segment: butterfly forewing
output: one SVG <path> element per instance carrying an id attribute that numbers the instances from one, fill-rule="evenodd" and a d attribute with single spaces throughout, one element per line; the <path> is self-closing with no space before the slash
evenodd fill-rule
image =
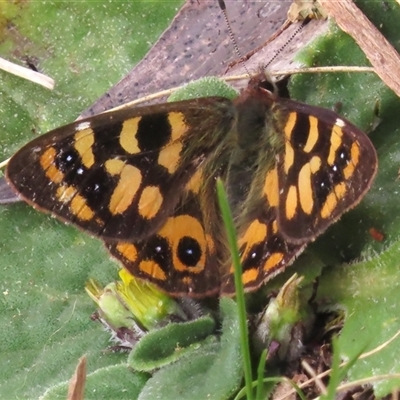
<path id="1" fill-rule="evenodd" d="M 279 168 L 279 201 L 278 216 L 279 228 L 286 239 L 293 242 L 305 243 L 313 240 L 346 211 L 356 205 L 370 187 L 377 170 L 377 158 L 375 150 L 369 138 L 355 126 L 332 111 L 287 100 L 281 100 L 279 104 L 284 121 L 285 151 L 280 157 Z"/>
<path id="2" fill-rule="evenodd" d="M 11 158 L 7 171 L 8 180 L 21 196 L 36 207 L 59 217 L 99 236 L 115 239 L 145 238 L 156 232 L 172 212 L 182 193 L 184 187 L 205 157 L 230 129 L 233 117 L 232 105 L 228 100 L 219 98 L 209 98 L 116 111 L 73 123 L 48 133 L 27 144 Z M 214 136 L 208 135 L 210 123 L 214 128 Z"/>

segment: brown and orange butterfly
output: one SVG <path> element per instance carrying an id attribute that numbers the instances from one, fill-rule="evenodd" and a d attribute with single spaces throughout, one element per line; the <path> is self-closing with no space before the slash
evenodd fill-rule
<path id="1" fill-rule="evenodd" d="M 250 80 L 247 88 L 233 101 L 220 97 L 203 98 L 113 111 L 78 121 L 52 131 L 28 143 L 11 158 L 6 174 L 9 183 L 23 199 L 35 207 L 76 225 L 103 240 L 107 248 L 134 276 L 152 282 L 169 295 L 201 298 L 217 294 L 234 295 L 234 288 L 231 261 L 216 196 L 216 180 L 219 176 L 225 184 L 237 231 L 245 290 L 252 291 L 286 268 L 303 249 L 346 211 L 356 205 L 370 187 L 377 170 L 376 152 L 368 137 L 351 123 L 329 110 L 280 98 L 270 90 L 270 84 L 261 73 Z"/>

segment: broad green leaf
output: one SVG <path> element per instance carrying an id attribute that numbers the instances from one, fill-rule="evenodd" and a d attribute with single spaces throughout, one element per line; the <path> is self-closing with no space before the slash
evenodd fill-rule
<path id="1" fill-rule="evenodd" d="M 209 316 L 205 316 L 185 323 L 170 324 L 163 328 L 150 332 L 144 337 L 140 341 L 129 355 L 129 365 L 133 368 L 142 371 L 151 371 L 161 367 L 177 360 L 183 356 L 187 357 L 189 353 L 201 346 L 205 339 L 213 333 L 215 329 L 215 321 Z"/>
<path id="2" fill-rule="evenodd" d="M 158 371 L 149 379 L 139 397 L 142 400 L 161 398 L 166 400 L 202 399 L 226 399 L 231 397 L 234 392 L 238 390 L 243 374 L 239 337 L 239 329 L 236 304 L 230 299 L 222 298 L 220 304 L 223 321 L 222 326 L 222 334 L 219 342 L 209 342 L 204 346 L 200 346 L 198 350 L 191 352 L 188 357 L 183 357 L 175 363 Z"/>

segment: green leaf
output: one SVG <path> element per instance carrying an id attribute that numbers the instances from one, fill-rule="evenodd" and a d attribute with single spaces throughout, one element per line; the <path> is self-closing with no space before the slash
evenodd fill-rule
<path id="1" fill-rule="evenodd" d="M 224 186 L 222 181 L 218 178 L 216 188 L 217 196 L 223 222 L 225 228 L 234 271 L 235 291 L 240 332 L 241 352 L 243 358 L 246 393 L 248 400 L 253 400 L 252 377 L 252 371 L 250 355 L 249 336 L 245 302 L 244 287 L 242 279 L 243 272 L 239 252 L 237 240 L 237 235 L 234 224 L 232 213 Z"/>
<path id="2" fill-rule="evenodd" d="M 327 389 L 327 393 L 321 396 L 321 400 L 329 400 L 334 398 L 337 391 L 338 386 L 345 380 L 349 370 L 356 362 L 360 356 L 365 347 L 366 346 L 354 346 L 354 353 L 351 359 L 349 359 L 345 365 L 341 367 L 340 352 L 338 344 L 338 340 L 335 336 L 332 339 L 332 348 L 333 350 L 331 367 L 332 371 L 330 375 L 329 382 Z"/>
<path id="3" fill-rule="evenodd" d="M 215 399 L 227 399 L 238 389 L 243 377 L 243 372 L 240 347 L 240 336 L 236 305 L 231 299 L 222 298 L 220 304 L 223 319 L 222 328 L 222 334 L 219 342 L 211 342 L 190 353 L 190 357 L 184 357 L 175 363 L 166 367 L 155 373 L 147 382 L 139 398 L 141 400 L 160 398 L 166 400 L 204 399 L 208 398 Z"/>
<path id="4" fill-rule="evenodd" d="M 206 77 L 190 83 L 180 88 L 171 95 L 168 99 L 169 102 L 177 101 L 194 98 L 216 96 L 221 96 L 229 99 L 233 99 L 238 96 L 238 93 L 230 86 L 226 83 L 220 79 L 215 77 Z"/>
<path id="5" fill-rule="evenodd" d="M 142 371 L 151 371 L 175 361 L 191 352 L 203 344 L 201 344 L 215 329 L 215 322 L 210 316 L 204 316 L 193 321 L 182 323 L 170 324 L 163 328 L 150 332 L 140 340 L 129 355 L 129 365 L 133 368 Z"/>

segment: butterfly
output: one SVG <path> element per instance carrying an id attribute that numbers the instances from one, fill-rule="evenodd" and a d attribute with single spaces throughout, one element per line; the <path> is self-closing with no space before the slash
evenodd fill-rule
<path id="1" fill-rule="evenodd" d="M 77 226 L 101 239 L 110 253 L 135 277 L 151 282 L 169 295 L 199 298 L 216 295 L 234 295 L 233 269 L 216 195 L 216 180 L 220 177 L 226 189 L 236 228 L 243 271 L 242 280 L 246 291 L 253 291 L 289 266 L 308 244 L 314 240 L 345 212 L 358 204 L 371 185 L 377 170 L 377 154 L 367 135 L 333 111 L 278 97 L 265 74 L 261 73 L 249 80 L 248 85 L 234 101 L 221 97 L 208 97 L 111 111 L 58 128 L 29 142 L 11 158 L 5 174 L 8 182 L 21 198 L 36 208 Z"/>

